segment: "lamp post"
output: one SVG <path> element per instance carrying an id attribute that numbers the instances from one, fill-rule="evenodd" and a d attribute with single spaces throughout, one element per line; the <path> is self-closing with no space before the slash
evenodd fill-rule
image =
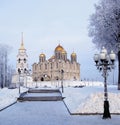
<path id="1" fill-rule="evenodd" d="M 111 52 L 108 56 L 107 50 L 103 47 L 100 53 L 101 54 L 95 54 L 94 56 L 94 60 L 96 64 L 98 70 L 102 72 L 102 76 L 104 77 L 104 108 L 103 119 L 111 118 L 111 116 L 109 110 L 109 105 L 108 96 L 107 85 L 107 81 L 108 71 L 111 71 L 111 69 L 114 69 L 114 63 L 116 56 L 114 52 L 112 50 Z"/>
<path id="2" fill-rule="evenodd" d="M 61 82 L 62 94 L 64 92 L 63 83 L 63 78 L 64 70 L 62 68 L 61 73 Z"/>
<path id="3" fill-rule="evenodd" d="M 52 65 L 52 61 L 51 64 L 51 86 L 52 84 L 52 67 L 53 69 Z"/>
<path id="4" fill-rule="evenodd" d="M 30 74 L 30 70 L 31 72 L 30 68 L 29 70 L 25 69 L 24 72 L 26 76 L 26 89 L 27 87 L 27 76 L 31 75 Z"/>
<path id="5" fill-rule="evenodd" d="M 61 60 L 59 60 L 59 62 L 58 69 L 59 67 L 58 74 L 58 88 L 59 86 L 60 81 L 61 77 L 60 79 L 61 74 L 61 70 L 60 72 L 61 66 Z"/>
<path id="6" fill-rule="evenodd" d="M 21 71 L 22 70 L 18 69 L 19 79 L 19 95 L 20 93 L 20 77 Z"/>
<path id="7" fill-rule="evenodd" d="M 38 88 L 37 83 L 38 80 L 36 76 L 34 79 L 34 80 L 36 83 L 35 89 L 36 88 Z"/>
<path id="8" fill-rule="evenodd" d="M 120 90 L 120 43 L 117 44 L 118 48 L 118 90 Z"/>

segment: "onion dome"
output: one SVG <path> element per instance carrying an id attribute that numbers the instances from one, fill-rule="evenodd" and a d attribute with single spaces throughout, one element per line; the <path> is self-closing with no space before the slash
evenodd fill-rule
<path id="1" fill-rule="evenodd" d="M 54 54 L 53 56 L 51 56 L 49 60 L 51 60 L 55 59 L 55 58 Z"/>
<path id="2" fill-rule="evenodd" d="M 55 51 L 64 51 L 64 48 L 59 44 L 55 49 Z"/>
<path id="3" fill-rule="evenodd" d="M 42 53 L 41 52 L 40 57 L 45 57 L 45 55 L 46 54 Z"/>
<path id="4" fill-rule="evenodd" d="M 62 54 L 66 54 L 67 53 L 64 49 L 62 52 Z"/>
<path id="5" fill-rule="evenodd" d="M 51 59 L 48 59 L 49 62 L 53 62 L 51 61 L 55 59 L 55 56 L 54 55 L 49 58 Z"/>
<path id="6" fill-rule="evenodd" d="M 54 54 L 50 59 L 55 59 L 55 58 Z"/>
<path id="7" fill-rule="evenodd" d="M 74 51 L 71 55 L 72 57 L 76 57 L 76 53 Z"/>

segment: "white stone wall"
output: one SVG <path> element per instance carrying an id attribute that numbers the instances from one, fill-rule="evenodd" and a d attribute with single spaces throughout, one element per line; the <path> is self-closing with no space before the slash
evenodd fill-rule
<path id="1" fill-rule="evenodd" d="M 58 60 L 53 61 L 55 62 L 51 62 L 46 61 L 41 63 L 35 64 L 37 63 L 33 64 L 32 71 L 33 69 L 33 80 L 35 77 L 39 80 L 37 81 L 41 81 L 42 76 L 44 79 L 45 80 L 51 80 L 52 77 L 52 80 L 61 79 L 61 74 L 62 76 L 61 72 L 62 68 L 64 70 L 63 77 L 63 79 L 68 80 L 80 80 L 80 64 L 75 62 L 74 63 L 68 62 L 63 61 L 59 63 Z M 49 78 L 50 79 L 45 79 L 45 75 Z M 47 67 L 45 70 L 45 65 L 47 65 Z M 51 68 L 51 63 L 52 63 L 52 67 Z"/>

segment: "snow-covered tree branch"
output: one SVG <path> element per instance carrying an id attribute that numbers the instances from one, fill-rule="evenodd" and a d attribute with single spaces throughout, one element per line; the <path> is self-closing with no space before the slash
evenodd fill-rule
<path id="1" fill-rule="evenodd" d="M 101 2 L 97 5 L 95 5 L 95 13 L 91 15 L 90 19 L 89 32 L 89 36 L 92 37 L 93 44 L 94 42 L 98 48 L 102 48 L 100 47 L 104 46 L 109 50 L 113 49 L 117 54 L 116 47 L 117 47 L 116 44 L 120 42 L 120 0 L 101 0 Z"/>
<path id="2" fill-rule="evenodd" d="M 11 69 L 10 71 L 10 67 L 8 63 L 8 55 L 10 51 L 10 47 L 6 45 L 0 44 L 0 88 L 7 87 L 8 87 L 11 82 L 11 77 L 10 76 L 12 68 Z"/>
<path id="3" fill-rule="evenodd" d="M 118 85 L 118 89 L 120 89 L 120 54 L 120 35 L 120 0 L 100 0 L 100 2 L 99 3 L 95 5 L 95 13 L 93 13 L 90 17 L 89 34 L 90 37 L 92 37 L 92 41 L 96 46 L 98 48 L 102 48 L 102 46 L 104 46 L 106 47 L 108 51 L 113 50 L 114 50 L 115 53 L 118 54 L 118 58 L 119 66 L 118 64 L 119 70 Z"/>

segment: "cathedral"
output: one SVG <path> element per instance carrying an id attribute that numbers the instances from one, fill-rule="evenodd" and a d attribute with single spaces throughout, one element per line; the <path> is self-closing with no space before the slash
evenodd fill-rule
<path id="1" fill-rule="evenodd" d="M 38 63 L 34 63 L 32 66 L 32 73 L 33 81 L 44 81 L 59 80 L 63 79 L 64 80 L 80 80 L 80 65 L 77 61 L 77 56 L 75 52 L 74 51 L 71 55 L 71 59 L 68 59 L 67 57 L 67 53 L 65 49 L 59 44 L 55 49 L 54 51 L 54 55 L 52 56 L 47 60 L 46 59 L 46 55 L 43 53 L 42 52 L 39 56 L 39 61 Z"/>

